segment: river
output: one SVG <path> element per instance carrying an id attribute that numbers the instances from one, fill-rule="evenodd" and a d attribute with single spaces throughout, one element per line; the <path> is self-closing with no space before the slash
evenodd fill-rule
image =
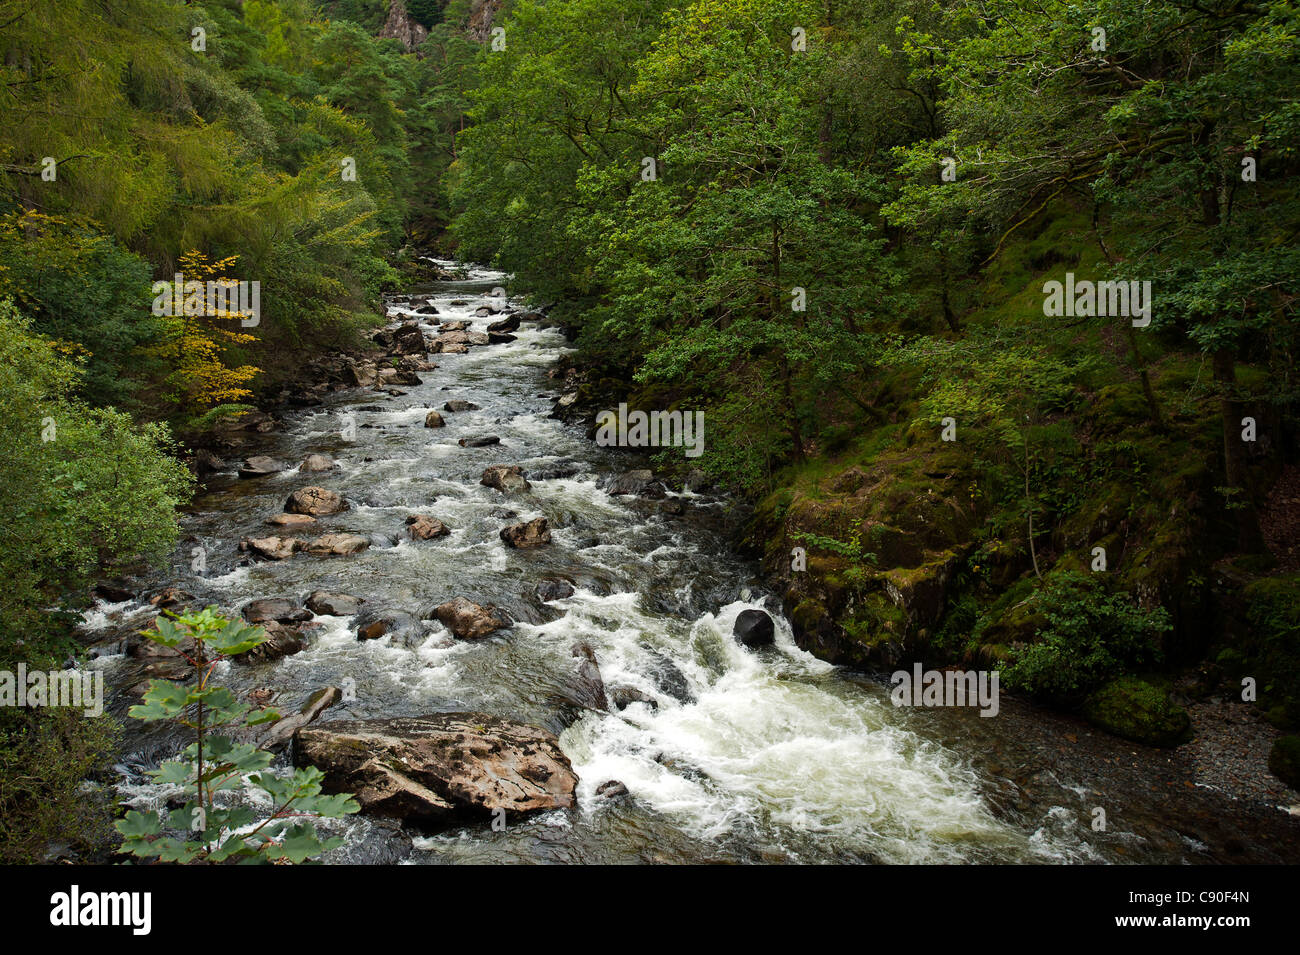
<path id="1" fill-rule="evenodd" d="M 350 617 L 316 616 L 306 651 L 252 667 L 223 664 L 215 679 L 241 692 L 270 687 L 282 709 L 294 709 L 316 688 L 350 682 L 356 697 L 325 712 L 323 721 L 473 709 L 556 731 L 580 779 L 577 810 L 542 812 L 495 831 L 486 823 L 434 833 L 411 832 L 383 820 L 356 816 L 329 826 L 347 841 L 326 860 L 336 862 L 1150 862 L 1209 861 L 1214 852 L 1164 819 L 1163 794 L 1098 793 L 1095 768 L 1136 748 L 1087 733 L 1080 750 L 1094 768 L 1074 775 L 1056 750 L 1069 726 L 1026 732 L 1050 717 L 1005 699 L 1001 715 L 895 708 L 883 680 L 828 665 L 798 648 L 754 564 L 736 557 L 727 544 L 740 510 L 726 497 L 683 492 L 659 501 L 607 494 L 609 478 L 644 463 L 627 452 L 597 447 L 582 431 L 549 417 L 557 393 L 546 372 L 568 347 L 561 331 L 525 323 L 513 342 L 430 356 L 438 367 L 396 397 L 365 388 L 333 393 L 318 407 L 291 412 L 261 450 L 292 464 L 313 451 L 331 455 L 340 466 L 329 474 L 299 475 L 295 468 L 255 480 L 217 475 L 183 516 L 183 539 L 172 568 L 157 579 L 232 611 L 255 597 L 303 598 L 314 589 L 356 595 L 372 606 L 432 618 L 432 607 L 457 596 L 503 608 L 516 623 L 482 641 L 457 641 L 433 618 L 417 640 L 358 640 Z M 352 506 L 320 524 L 372 538 L 372 547 L 355 556 L 258 562 L 236 549 L 240 539 L 274 533 L 263 524 L 293 490 L 312 483 L 339 491 Z M 118 790 L 133 806 L 157 805 L 166 794 L 147 783 L 142 771 L 175 754 L 181 739 L 169 728 L 130 726 Z M 582 711 L 564 697 L 578 640 L 592 647 L 607 687 L 632 687 L 648 699 L 614 712 Z M 442 320 L 466 319 L 480 332 L 497 317 L 475 318 L 474 311 L 507 276 L 474 268 L 466 280 L 415 286 L 410 293 L 432 298 Z M 749 651 L 730 635 L 738 612 L 765 607 L 777 620 L 776 646 Z M 87 629 L 100 633 L 147 625 L 153 608 L 131 602 L 99 605 L 87 616 Z M 497 536 L 503 525 L 547 516 L 555 539 L 548 547 L 511 551 Z M 533 490 L 510 496 L 479 484 L 480 473 L 492 464 L 521 464 Z M 413 542 L 402 532 L 405 517 L 429 513 L 453 529 L 448 537 Z M 572 596 L 544 604 L 533 594 L 539 579 L 567 576 L 577 587 Z M 472 401 L 479 410 L 445 414 L 446 428 L 424 428 L 425 413 L 453 399 Z M 97 661 L 119 687 L 129 683 L 133 659 L 109 655 Z M 630 795 L 612 800 L 596 793 L 609 779 L 623 782 Z M 458 438 L 486 434 L 500 436 L 497 446 L 460 447 Z M 1095 829 L 1093 808 L 1109 806 L 1110 825 Z M 195 547 L 206 556 L 202 574 L 191 569 Z M 120 692 L 112 706 L 120 714 L 134 699 Z"/>

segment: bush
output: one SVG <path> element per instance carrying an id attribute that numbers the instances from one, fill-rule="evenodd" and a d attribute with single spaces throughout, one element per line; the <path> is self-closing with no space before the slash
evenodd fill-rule
<path id="1" fill-rule="evenodd" d="M 1101 577 L 1070 572 L 1051 577 L 1046 587 L 1029 602 L 1046 617 L 1047 625 L 1038 632 L 1036 642 L 1019 651 L 1002 677 L 1008 687 L 1051 698 L 1066 699 L 1092 691 L 1108 678 L 1159 662 L 1161 638 L 1173 627 L 1168 614 L 1162 607 L 1148 612 L 1136 606 L 1128 593 L 1109 593 Z"/>

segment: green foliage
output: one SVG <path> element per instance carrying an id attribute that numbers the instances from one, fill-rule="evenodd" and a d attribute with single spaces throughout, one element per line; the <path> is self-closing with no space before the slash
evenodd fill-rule
<path id="1" fill-rule="evenodd" d="M 81 376 L 78 366 L 58 353 L 51 342 L 36 335 L 10 302 L 0 302 L 0 506 L 5 514 L 0 572 L 7 583 L 0 598 L 0 646 L 6 659 L 20 657 L 61 638 L 61 619 L 44 611 L 70 591 L 86 587 L 93 580 L 172 553 L 176 538 L 174 509 L 189 497 L 193 478 L 171 455 L 172 443 L 166 427 L 155 424 L 138 425 L 117 410 L 89 408 L 73 396 Z"/>
<path id="2" fill-rule="evenodd" d="M 1031 598 L 1034 609 L 1045 615 L 1047 622 L 1030 645 L 1017 649 L 1011 666 L 1002 673 L 1007 687 L 1060 700 L 1093 689 L 1111 676 L 1160 662 L 1162 637 L 1172 628 L 1168 613 L 1161 606 L 1149 611 L 1137 607 L 1128 593 L 1110 593 L 1098 576 L 1065 572 L 1054 575 L 1045 587 Z"/>
<path id="3" fill-rule="evenodd" d="M 102 772 L 115 755 L 120 724 L 104 715 L 93 719 L 76 710 L 59 707 L 36 709 L 0 708 L 0 864 L 35 864 L 43 862 L 52 845 L 92 856 L 107 850 L 113 839 L 111 801 L 106 795 L 108 786 L 87 780 Z"/>
<path id="4" fill-rule="evenodd" d="M 319 839 L 312 818 L 337 818 L 360 810 L 349 794 L 322 795 L 322 773 L 314 768 L 295 768 L 286 776 L 270 772 L 272 754 L 240 739 L 246 730 L 280 718 L 273 709 L 253 710 L 228 689 L 208 683 L 218 664 L 266 642 L 265 630 L 223 618 L 213 605 L 200 611 L 159 617 L 155 630 L 143 633 L 149 639 L 183 653 L 199 670 L 194 686 L 153 679 L 141 703 L 129 709 L 130 716 L 145 722 L 172 721 L 193 730 L 196 740 L 183 751 L 179 760 L 165 761 L 151 774 L 156 783 L 181 787 L 184 806 L 171 812 L 129 810 L 115 826 L 123 837 L 122 851 L 142 858 L 177 863 L 244 861 L 301 863 L 342 844 L 341 838 Z M 255 808 L 268 800 L 271 808 L 264 813 Z M 258 793 L 248 800 L 248 789 Z"/>

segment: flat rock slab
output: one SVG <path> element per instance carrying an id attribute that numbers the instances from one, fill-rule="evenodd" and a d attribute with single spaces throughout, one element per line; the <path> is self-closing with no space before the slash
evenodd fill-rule
<path id="1" fill-rule="evenodd" d="M 554 735 L 540 728 L 479 713 L 446 713 L 427 716 L 340 722 L 302 728 L 295 735 L 294 764 L 311 765 L 323 771 L 326 792 L 352 792 L 365 813 L 428 824 L 448 824 L 464 818 L 485 817 L 499 809 L 511 814 L 575 807 L 577 777 Z"/>

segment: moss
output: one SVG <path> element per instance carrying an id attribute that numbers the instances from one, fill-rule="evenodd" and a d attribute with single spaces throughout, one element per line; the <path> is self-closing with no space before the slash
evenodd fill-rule
<path id="1" fill-rule="evenodd" d="M 1290 735 L 1278 738 L 1272 746 L 1268 761 L 1269 770 L 1292 789 L 1300 790 L 1300 735 Z"/>
<path id="2" fill-rule="evenodd" d="M 820 601 L 813 599 L 805 599 L 796 606 L 791 615 L 792 623 L 797 633 L 808 633 L 816 631 L 821 624 L 828 616 L 825 605 Z"/>
<path id="3" fill-rule="evenodd" d="M 1083 708 L 1083 715 L 1095 726 L 1120 737 L 1153 746 L 1173 746 L 1187 740 L 1191 734 L 1191 720 L 1186 710 L 1170 701 L 1166 691 L 1144 680 L 1132 676 L 1115 679 L 1088 697 Z"/>

